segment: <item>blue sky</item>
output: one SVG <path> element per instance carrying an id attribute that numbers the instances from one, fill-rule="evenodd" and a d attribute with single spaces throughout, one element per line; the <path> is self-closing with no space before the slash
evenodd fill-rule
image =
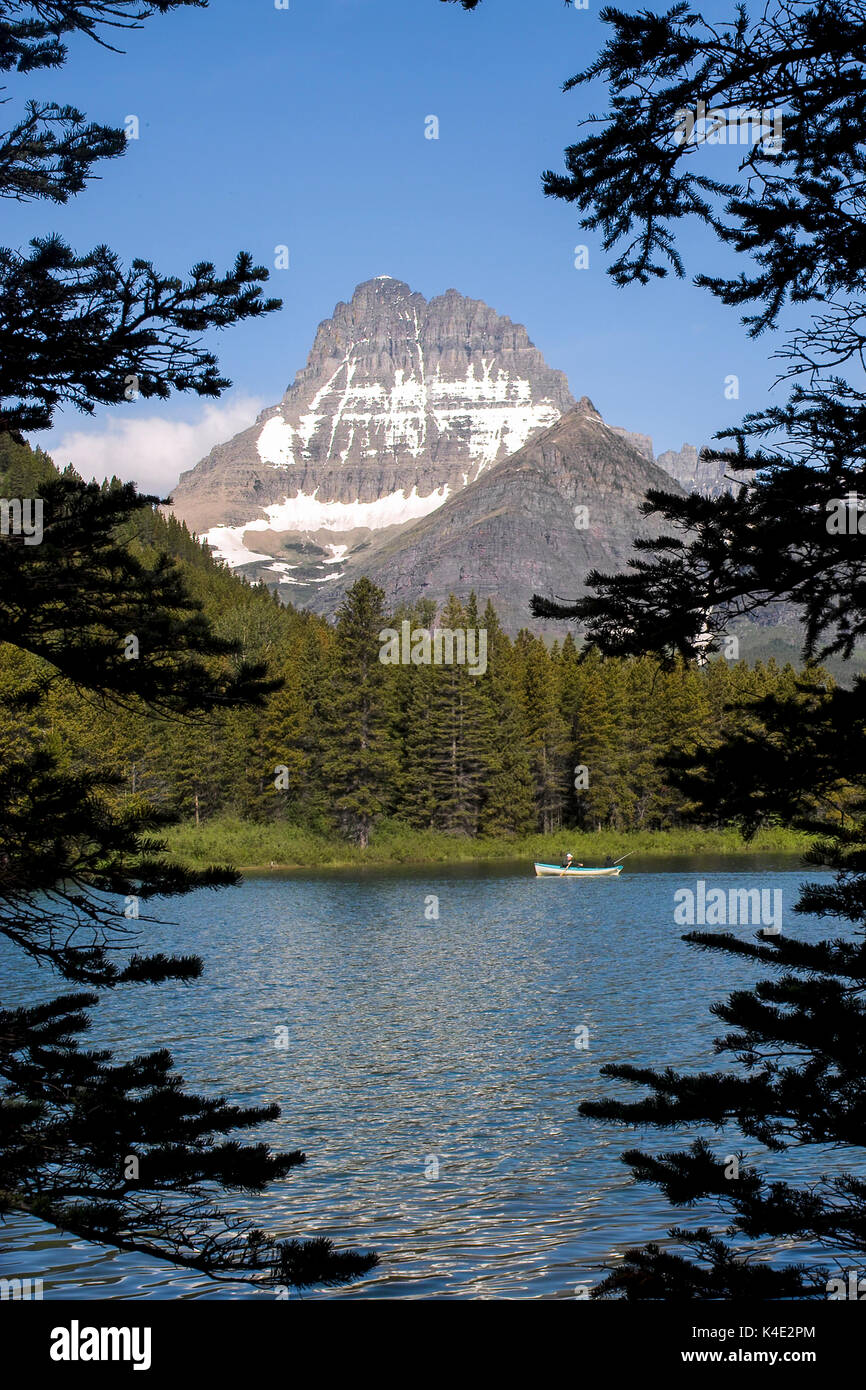
<path id="1" fill-rule="evenodd" d="M 437 0 L 290 0 L 290 9 L 277 9 L 273 0 L 211 0 L 210 8 L 150 19 L 142 31 L 122 37 L 125 54 L 112 54 L 83 39 L 74 42 L 66 69 L 10 82 L 10 96 L 44 95 L 78 104 L 93 119 L 119 124 L 137 114 L 141 131 L 124 158 L 100 166 L 101 179 L 65 208 L 35 204 L 5 208 L 4 243 L 21 246 L 33 235 L 57 230 L 81 250 L 104 240 L 126 258 L 143 255 L 165 272 L 183 273 L 200 258 L 227 266 L 242 247 L 271 267 L 277 245 L 290 246 L 291 269 L 272 272 L 271 291 L 284 299 L 283 311 L 213 338 L 232 391 L 216 408 L 184 395 L 167 404 L 139 402 L 88 418 L 69 411 L 44 441 L 61 464 L 71 457 L 86 475 L 113 471 L 165 489 L 212 444 L 250 423 L 256 409 L 276 401 L 305 361 L 317 324 L 365 278 L 390 273 L 430 297 L 452 286 L 523 323 L 551 366 L 565 370 L 575 396 L 589 395 L 608 421 L 653 435 L 657 451 L 708 438 L 762 402 L 775 373 L 769 339 L 748 342 L 735 313 L 683 280 L 617 290 L 606 274 L 598 240 L 580 231 L 574 210 L 542 195 L 540 173 L 558 167 L 582 117 L 603 104 L 601 91 L 562 94 L 562 82 L 594 57 L 604 37 L 596 0 L 580 11 L 553 0 L 487 0 L 472 14 Z M 721 252 L 699 227 L 681 232 L 689 272 L 721 266 Z M 740 378 L 740 400 L 725 400 L 724 381 L 732 373 Z M 573 268 L 577 243 L 590 246 L 590 269 Z M 439 117 L 440 139 L 424 139 L 425 117 Z"/>

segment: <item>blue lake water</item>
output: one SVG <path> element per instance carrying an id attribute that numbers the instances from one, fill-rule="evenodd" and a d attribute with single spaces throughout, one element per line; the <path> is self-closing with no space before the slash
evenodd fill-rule
<path id="1" fill-rule="evenodd" d="M 670 1224 L 699 1224 L 708 1214 L 674 1211 L 654 1188 L 636 1185 L 618 1157 L 626 1146 L 669 1148 L 695 1136 L 636 1131 L 584 1120 L 576 1113 L 580 1100 L 616 1092 L 598 1073 L 603 1063 L 621 1061 L 694 1069 L 716 1066 L 710 1042 L 722 1029 L 707 1005 L 764 974 L 756 966 L 686 946 L 674 917 L 674 893 L 703 879 L 709 887 L 781 890 L 785 930 L 811 939 L 838 931 L 791 913 L 802 879 L 822 877 L 788 862 L 750 859 L 721 868 L 707 860 L 639 864 L 614 881 L 535 880 L 525 865 L 267 876 L 221 893 L 204 892 L 152 909 L 173 922 L 145 928 L 150 949 L 201 954 L 206 973 L 200 982 L 131 988 L 102 996 L 90 1042 L 114 1046 L 118 1056 L 166 1045 L 190 1085 L 245 1103 L 279 1102 L 283 1116 L 260 1133 L 277 1148 L 305 1150 L 309 1162 L 262 1196 L 230 1195 L 227 1204 L 281 1235 L 328 1235 L 340 1244 L 378 1249 L 382 1266 L 358 1284 L 305 1297 L 575 1297 L 575 1287 L 598 1282 L 604 1264 L 632 1244 L 663 1237 Z M 14 1215 L 0 1229 L 0 1275 L 43 1278 L 45 1297 L 274 1297 L 245 1286 L 221 1283 L 150 1260 L 93 1246 Z M 9 1006 L 60 991 L 60 983 L 4 947 L 0 955 L 3 1004 Z M 838 1156 L 805 1148 L 773 1160 L 773 1171 L 804 1182 L 837 1168 Z M 716 1136 L 720 1152 L 741 1146 L 734 1133 Z M 756 926 L 733 928 L 751 939 Z"/>

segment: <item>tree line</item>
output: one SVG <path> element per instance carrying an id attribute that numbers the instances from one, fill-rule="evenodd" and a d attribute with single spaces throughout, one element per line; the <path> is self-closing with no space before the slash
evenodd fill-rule
<path id="1" fill-rule="evenodd" d="M 130 698 L 120 710 L 84 693 L 69 680 L 55 679 L 36 707 L 3 709 L 0 752 L 48 747 L 69 775 L 96 773 L 113 777 L 116 802 L 144 799 L 162 810 L 201 822 L 226 813 L 257 821 L 282 820 L 367 843 L 378 819 L 386 815 L 412 827 L 468 836 L 512 836 L 565 829 L 653 830 L 688 826 L 693 802 L 658 768 L 661 757 L 719 743 L 745 726 L 744 704 L 771 695 L 794 698 L 799 677 L 792 667 L 715 658 L 698 668 L 680 661 L 663 670 L 652 656 L 603 660 L 595 650 L 582 654 L 571 633 L 550 643 L 524 629 L 512 640 L 502 629 L 494 607 L 451 597 L 440 610 L 429 600 L 390 614 L 381 591 L 366 578 L 349 590 L 335 623 L 281 604 L 269 592 L 232 575 L 175 517 L 155 508 L 138 510 L 121 539 L 142 562 L 155 567 L 160 554 L 172 555 L 218 637 L 237 647 L 236 661 L 265 665 L 278 688 L 258 706 L 232 707 L 181 720 Z M 406 621 L 414 633 L 434 627 L 486 632 L 487 664 L 479 675 L 466 664 L 383 663 L 381 633 Z M 56 472 L 48 458 L 7 438 L 0 445 L 3 495 L 27 495 Z M 7 645 L 0 654 L 0 679 L 8 689 L 38 678 L 39 659 Z M 131 666 L 143 657 L 132 629 L 124 638 Z M 812 684 L 831 679 L 812 671 Z"/>

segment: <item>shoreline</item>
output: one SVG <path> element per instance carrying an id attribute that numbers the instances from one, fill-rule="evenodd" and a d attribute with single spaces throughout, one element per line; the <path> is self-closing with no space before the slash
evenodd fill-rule
<path id="1" fill-rule="evenodd" d="M 720 857 L 777 854 L 800 856 L 814 841 L 805 833 L 779 828 L 763 830 L 747 843 L 736 829 L 581 832 L 570 830 L 506 840 L 455 837 L 438 831 L 418 831 L 394 822 L 386 823 L 375 832 L 366 851 L 333 836 L 286 824 L 265 824 L 228 818 L 206 822 L 198 827 L 189 822 L 167 829 L 166 838 L 169 856 L 193 868 L 229 863 L 244 874 L 316 869 L 384 868 L 528 861 L 558 862 L 567 849 L 584 863 L 603 863 L 606 857 L 665 858 L 705 854 Z"/>

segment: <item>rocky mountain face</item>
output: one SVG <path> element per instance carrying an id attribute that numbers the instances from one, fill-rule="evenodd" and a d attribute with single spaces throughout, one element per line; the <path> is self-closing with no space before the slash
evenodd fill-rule
<path id="1" fill-rule="evenodd" d="M 622 427 L 612 426 L 611 428 L 635 450 L 650 462 L 655 462 L 654 446 L 652 436 L 628 430 Z"/>
<path id="2" fill-rule="evenodd" d="M 668 450 L 657 456 L 656 463 L 678 481 L 686 491 L 696 491 L 707 497 L 714 498 L 726 493 L 738 491 L 741 484 L 746 482 L 755 475 L 751 472 L 735 474 L 724 463 L 706 461 L 700 458 L 700 451 L 690 444 L 684 444 L 679 451 Z"/>
<path id="3" fill-rule="evenodd" d="M 175 511 L 231 564 L 281 563 L 283 579 L 305 585 L 334 578 L 334 572 L 309 573 L 318 551 L 320 568 L 375 532 L 424 517 L 498 461 L 510 455 L 574 404 L 564 374 L 550 369 L 522 326 L 452 289 L 429 301 L 400 281 L 384 276 L 364 283 L 319 326 L 309 360 L 279 404 L 263 411 L 253 426 L 217 448 L 181 479 L 173 494 Z"/>
<path id="4" fill-rule="evenodd" d="M 474 590 L 482 607 L 491 598 L 506 630 L 513 633 L 523 627 L 562 634 L 562 624 L 531 620 L 528 603 L 535 592 L 570 599 L 586 592 L 584 580 L 589 570 L 615 571 L 625 568 L 635 534 L 657 534 L 658 526 L 644 521 L 637 509 L 649 487 L 678 492 L 680 487 L 604 422 L 590 400 L 583 398 L 571 411 L 447 501 L 439 510 L 389 539 L 371 555 L 360 551 L 345 562 L 346 584 L 366 574 L 385 590 L 387 606 L 392 609 L 426 598 L 439 600 L 451 593 L 465 599 Z M 317 595 L 314 606 L 323 613 L 334 612 L 340 596 L 330 589 Z"/>
<path id="5" fill-rule="evenodd" d="M 655 455 L 652 437 L 618 427 L 611 428 L 643 456 L 674 478 L 685 491 L 697 492 L 706 497 L 714 498 L 737 489 L 741 481 L 747 481 L 753 474 L 730 475 L 725 464 L 701 460 L 699 448 L 685 442 L 679 450 L 668 450 Z"/>
<path id="6" fill-rule="evenodd" d="M 175 511 L 232 566 L 277 590 L 285 601 L 333 614 L 349 584 L 366 573 L 385 589 L 390 605 L 476 593 L 482 601 L 492 598 L 508 630 L 531 624 L 527 603 L 534 592 L 574 597 L 592 567 L 606 571 L 625 567 L 635 534 L 649 534 L 638 510 L 647 488 L 715 490 L 717 485 L 691 445 L 655 458 L 651 437 L 607 425 L 586 397 L 576 405 L 563 374 L 550 368 L 522 326 L 452 289 L 429 301 L 400 281 L 384 276 L 365 282 L 319 326 L 309 359 L 279 403 L 263 411 L 252 426 L 217 448 L 181 478 L 173 494 Z"/>

